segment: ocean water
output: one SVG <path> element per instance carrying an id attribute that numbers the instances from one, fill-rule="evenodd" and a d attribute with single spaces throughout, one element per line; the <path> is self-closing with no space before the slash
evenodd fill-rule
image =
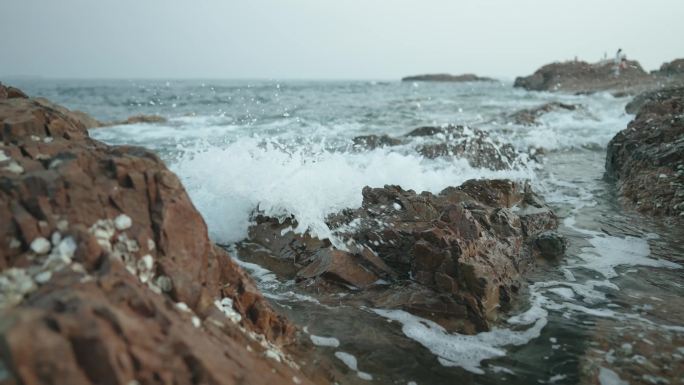
<path id="1" fill-rule="evenodd" d="M 560 230 L 569 240 L 568 257 L 559 263 L 542 266 L 533 273 L 519 307 L 491 331 L 472 336 L 449 333 L 436 324 L 398 310 L 324 306 L 298 291 L 292 282 L 281 282 L 261 266 L 242 262 L 259 283 L 266 296 L 310 335 L 320 354 L 328 356 L 348 373 L 339 383 L 424 384 L 574 384 L 588 379 L 586 372 L 598 373 L 599 382 L 615 382 L 628 374 L 647 383 L 665 379 L 675 384 L 682 376 L 667 369 L 684 359 L 684 229 L 670 227 L 620 207 L 612 185 L 603 180 L 606 143 L 633 118 L 623 111 L 629 99 L 600 94 L 575 96 L 515 90 L 510 82 L 443 84 L 366 81 L 221 81 L 209 80 L 129 81 L 27 80 L 14 83 L 33 96 L 43 96 L 70 108 L 82 110 L 103 121 L 119 120 L 135 114 L 156 114 L 169 118 L 167 123 L 126 125 L 90 130 L 93 137 L 108 143 L 141 145 L 155 150 L 179 176 L 209 225 L 211 239 L 227 246 L 246 238 L 251 214 L 256 208 L 272 216 L 296 215 L 300 230 L 335 238 L 325 223 L 326 215 L 361 205 L 361 188 L 395 183 L 407 189 L 436 192 L 474 178 L 507 178 L 530 181 L 563 220 Z M 406 145 L 368 150 L 353 146 L 354 136 L 373 134 L 399 136 L 423 125 L 460 124 L 484 130 L 498 143 L 509 143 L 522 153 L 520 162 L 511 170 L 498 171 L 471 166 L 465 158 L 426 159 L 412 149 L 424 139 L 418 138 Z M 511 113 L 553 101 L 579 105 L 575 110 L 559 110 L 540 116 L 538 125 L 521 127 L 508 118 Z M 644 340 L 660 347 L 658 355 L 652 354 Z M 536 162 L 528 155 L 543 152 Z"/>

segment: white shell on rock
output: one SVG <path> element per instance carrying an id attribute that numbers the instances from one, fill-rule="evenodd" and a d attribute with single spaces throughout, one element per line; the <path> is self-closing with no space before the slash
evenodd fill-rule
<path id="1" fill-rule="evenodd" d="M 20 174 L 24 172 L 24 171 L 23 167 L 16 162 L 14 161 L 12 161 L 9 165 L 5 166 L 4 169 L 10 172 L 17 173 L 15 174 Z"/>
<path id="2" fill-rule="evenodd" d="M 38 237 L 31 242 L 30 247 L 32 251 L 39 255 L 47 254 L 50 251 L 51 247 L 50 241 L 43 237 Z"/>
<path id="3" fill-rule="evenodd" d="M 44 284 L 50 280 L 52 276 L 52 272 L 48 270 L 49 271 L 44 271 L 36 275 L 34 278 L 35 281 L 40 284 Z"/>
<path id="4" fill-rule="evenodd" d="M 117 230 L 122 231 L 127 229 L 131 227 L 132 225 L 132 219 L 128 216 L 125 214 L 121 214 L 115 218 L 114 223 Z"/>
<path id="5" fill-rule="evenodd" d="M 62 238 L 61 234 L 59 232 L 55 231 L 53 233 L 51 237 L 51 241 L 54 246 L 55 244 L 55 246 L 59 244 Z"/>

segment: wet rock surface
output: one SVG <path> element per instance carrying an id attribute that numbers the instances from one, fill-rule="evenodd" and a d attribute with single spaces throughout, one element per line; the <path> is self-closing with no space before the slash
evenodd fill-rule
<path id="1" fill-rule="evenodd" d="M 429 159 L 442 158 L 465 158 L 472 167 L 485 168 L 496 170 L 512 169 L 523 165 L 525 156 L 517 151 L 510 143 L 503 143 L 489 135 L 486 131 L 465 126 L 447 125 L 449 126 L 426 126 L 417 128 L 402 136 L 397 138 L 386 135 L 380 136 L 376 135 L 358 136 L 353 139 L 354 144 L 357 148 L 366 149 L 404 145 L 413 146 L 416 152 Z"/>
<path id="2" fill-rule="evenodd" d="M 453 75 L 444 73 L 442 74 L 427 74 L 404 77 L 401 81 L 423 81 L 446 82 L 462 82 L 485 81 L 492 82 L 497 80 L 491 78 L 485 77 L 481 77 L 474 74 L 469 74 Z"/>
<path id="3" fill-rule="evenodd" d="M 514 87 L 518 87 L 533 91 L 559 91 L 577 93 L 587 93 L 605 91 L 610 91 L 635 94 L 646 89 L 657 88 L 657 78 L 644 71 L 638 61 L 627 61 L 625 68 L 621 69 L 619 75 L 615 75 L 615 63 L 611 60 L 597 63 L 589 63 L 581 61 L 558 62 L 549 64 L 542 67 L 529 76 L 515 78 Z"/>
<path id="4" fill-rule="evenodd" d="M 648 103 L 659 103 L 672 98 L 684 98 L 684 86 L 680 87 L 672 87 L 664 88 L 642 93 L 636 96 L 626 105 L 625 110 L 628 113 L 637 115 L 641 107 Z"/>
<path id="5" fill-rule="evenodd" d="M 344 303 L 382 308 L 402 309 L 437 322 L 448 329 L 468 333 L 488 330 L 499 314 L 510 306 L 522 284 L 522 278 L 544 252 L 559 250 L 551 240 L 538 246 L 535 241 L 542 232 L 547 239 L 558 224 L 557 216 L 528 188 L 507 180 L 471 180 L 458 187 L 447 188 L 439 194 L 419 193 L 396 186 L 386 186 L 382 188 L 364 187 L 362 208 L 343 211 L 327 219 L 335 239 L 319 239 L 307 233 L 297 234 L 292 229 L 297 226 L 295 218 L 280 221 L 273 218 L 258 216 L 249 233 L 249 238 L 240 245 L 241 256 L 268 268 L 284 279 L 295 279 L 299 287 L 310 292 L 323 302 Z"/>
<path id="6" fill-rule="evenodd" d="M 681 59 L 676 59 L 670 62 L 662 64 L 659 70 L 654 73 L 659 76 L 670 77 L 684 77 L 684 58 L 679 58 Z"/>
<path id="7" fill-rule="evenodd" d="M 684 96 L 681 89 L 674 89 L 647 95 L 638 98 L 644 101 L 637 110 L 638 114 L 626 129 L 617 134 L 608 145 L 606 161 L 606 177 L 616 181 L 619 195 L 622 202 L 642 212 L 658 216 L 684 219 Z"/>
<path id="8" fill-rule="evenodd" d="M 520 125 L 524 125 L 528 126 L 539 125 L 538 118 L 547 113 L 561 110 L 574 111 L 581 107 L 574 104 L 568 104 L 560 102 L 550 102 L 539 106 L 518 111 L 510 115 L 508 119 L 514 123 Z"/>
<path id="9" fill-rule="evenodd" d="M 4 96 L 15 94 L 0 86 L 0 289 L 0 338 L 3 346 L 0 357 L 10 380 L 26 384 L 89 384 L 100 383 L 123 384 L 210 383 L 214 384 L 310 382 L 278 347 L 293 341 L 295 329 L 287 320 L 273 311 L 251 280 L 224 251 L 210 243 L 204 221 L 194 207 L 177 177 L 152 153 L 139 147 L 111 147 L 89 138 L 84 124 L 79 116 L 43 100 Z"/>

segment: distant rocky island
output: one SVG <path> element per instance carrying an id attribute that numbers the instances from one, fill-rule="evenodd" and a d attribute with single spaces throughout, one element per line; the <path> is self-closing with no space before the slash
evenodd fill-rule
<path id="1" fill-rule="evenodd" d="M 683 59 L 678 59 L 668 63 L 663 64 L 660 70 L 649 73 L 644 70 L 639 62 L 634 60 L 628 60 L 618 74 L 615 70 L 615 64 L 613 60 L 605 60 L 594 63 L 590 63 L 583 61 L 575 61 L 557 62 L 545 65 L 540 68 L 531 75 L 515 78 L 514 87 L 522 88 L 533 91 L 569 92 L 579 94 L 607 91 L 612 92 L 617 96 L 626 95 L 634 95 L 644 92 L 683 83 L 684 81 Z"/>
<path id="2" fill-rule="evenodd" d="M 402 81 L 421 81 L 444 82 L 467 82 L 484 81 L 488 81 L 492 82 L 497 80 L 487 77 L 481 77 L 474 74 L 466 74 L 454 75 L 443 73 L 440 74 L 426 74 L 410 76 L 402 78 Z"/>

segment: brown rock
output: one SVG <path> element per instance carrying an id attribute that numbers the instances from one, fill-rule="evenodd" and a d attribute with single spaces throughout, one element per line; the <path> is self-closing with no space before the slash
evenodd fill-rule
<path id="1" fill-rule="evenodd" d="M 642 93 L 634 97 L 625 107 L 625 111 L 630 114 L 637 114 L 643 105 L 650 103 L 659 103 L 672 98 L 680 98 L 684 97 L 684 87 L 666 87 L 668 88 L 655 89 L 657 90 Z"/>
<path id="2" fill-rule="evenodd" d="M 502 143 L 497 139 L 492 137 L 486 132 L 480 129 L 462 126 L 449 126 L 442 127 L 420 127 L 409 132 L 405 137 L 421 137 L 436 140 L 418 146 L 417 151 L 426 158 L 455 157 L 467 159 L 470 165 L 474 167 L 497 170 L 510 169 L 518 166 L 520 161 L 519 154 L 510 143 Z"/>
<path id="3" fill-rule="evenodd" d="M 680 220 L 684 218 L 684 93 L 679 89 L 662 91 L 642 97 L 643 102 L 635 118 L 626 129 L 618 133 L 608 144 L 606 163 L 606 177 L 616 182 L 621 201 L 625 204 L 638 210 L 656 216 L 667 217 Z"/>
<path id="4" fill-rule="evenodd" d="M 341 298 L 333 293 L 345 292 L 344 302 L 388 308 L 401 308 L 435 321 L 452 330 L 471 333 L 488 329 L 491 322 L 497 318 L 500 310 L 508 308 L 522 283 L 521 279 L 529 268 L 534 265 L 535 257 L 553 249 L 546 239 L 558 225 L 557 218 L 528 187 L 523 188 L 514 182 L 501 180 L 481 181 L 472 180 L 456 188 L 449 188 L 436 195 L 425 192 L 418 194 L 393 185 L 382 188 L 364 188 L 362 208 L 347 210 L 330 217 L 327 222 L 333 232 L 351 251 L 332 250 L 329 242 L 305 242 L 301 236 L 282 231 L 293 223 L 278 225 L 276 220 L 260 221 L 250 233 L 249 242 L 271 251 L 271 259 L 290 261 L 299 267 L 300 288 L 311 290 L 322 301 L 340 302 Z M 246 249 L 242 256 L 250 258 L 250 251 Z M 361 290 L 348 291 L 349 284 Z M 544 239 L 534 242 L 544 232 Z M 267 257 L 260 253 L 261 262 Z M 355 226 L 345 226 L 353 221 Z M 382 262 L 373 261 L 374 256 Z"/>
<path id="5" fill-rule="evenodd" d="M 303 383 L 310 383 L 307 379 L 284 362 L 280 363 L 264 357 L 266 349 L 270 349 L 276 354 L 282 354 L 274 347 L 264 348 L 258 341 L 236 331 L 236 325 L 217 314 L 207 317 L 202 322 L 191 312 L 178 307 L 168 298 L 153 293 L 116 260 L 110 266 L 91 275 L 66 269 L 60 272 L 48 283 L 32 294 L 19 306 L 4 313 L 0 327 L 0 339 L 4 348 L 1 355 L 10 373 L 22 384 L 129 384 L 134 380 L 141 384 L 192 384 L 196 383 L 233 384 L 292 383 L 292 378 L 298 376 Z"/>
<path id="6" fill-rule="evenodd" d="M 4 99 L 21 98 L 27 98 L 27 95 L 22 91 L 14 87 L 8 86 L 4 86 L 0 81 L 0 100 Z"/>
<path id="7" fill-rule="evenodd" d="M 684 76 L 684 58 L 679 58 L 681 59 L 676 59 L 670 62 L 664 63 L 661 66 L 659 70 L 654 73 L 659 76 L 672 77 L 677 77 Z"/>
<path id="8" fill-rule="evenodd" d="M 23 384 L 81 384 L 102 383 L 125 384 L 135 379 L 141 384 L 238 383 L 290 383 L 295 375 L 303 382 L 310 382 L 292 366 L 280 364 L 264 355 L 270 349 L 270 355 L 285 363 L 288 355 L 278 353 L 275 345 L 292 343 L 294 327 L 272 309 L 251 280 L 224 251 L 210 243 L 205 224 L 177 177 L 152 153 L 139 147 L 111 147 L 89 138 L 82 119 L 62 107 L 43 100 L 24 98 L 0 99 L 0 251 L 0 338 L 4 347 L 0 352 L 0 360 L 7 364 L 10 377 Z"/>
<path id="9" fill-rule="evenodd" d="M 379 279 L 375 274 L 368 270 L 364 269 L 361 264 L 354 260 L 357 258 L 352 254 L 340 250 L 322 249 L 312 256 L 312 262 L 298 272 L 298 276 L 303 279 L 325 276 L 343 283 L 363 289 L 371 285 Z"/>
<path id="10" fill-rule="evenodd" d="M 572 104 L 567 104 L 559 102 L 549 102 L 537 107 L 518 111 L 510 115 L 509 117 L 515 124 L 531 126 L 540 124 L 537 119 L 541 116 L 552 111 L 563 110 L 567 110 L 574 111 L 580 106 Z"/>
<path id="11" fill-rule="evenodd" d="M 588 93 L 604 91 L 627 92 L 635 93 L 645 89 L 657 87 L 657 81 L 655 77 L 645 72 L 637 61 L 627 61 L 626 67 L 621 70 L 619 75 L 615 76 L 615 65 L 612 59 L 598 63 L 589 63 L 582 61 L 557 62 L 543 66 L 532 75 L 525 77 L 519 77 L 515 79 L 514 86 L 534 91 L 558 91 L 578 93 Z"/>

